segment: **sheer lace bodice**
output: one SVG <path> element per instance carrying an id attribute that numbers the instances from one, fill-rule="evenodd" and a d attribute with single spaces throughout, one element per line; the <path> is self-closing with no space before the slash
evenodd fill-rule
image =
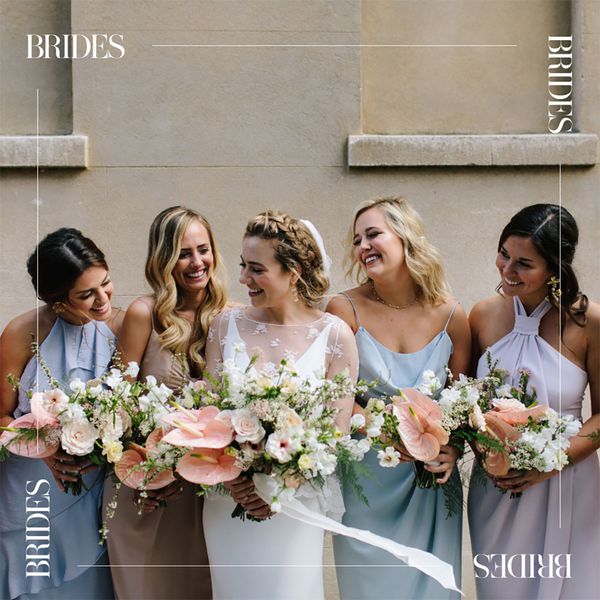
<path id="1" fill-rule="evenodd" d="M 209 332 L 206 353 L 208 370 L 213 374 L 217 374 L 221 365 L 231 359 L 240 368 L 246 368 L 253 357 L 257 357 L 253 367 L 259 371 L 267 371 L 275 370 L 283 359 L 294 365 L 300 377 L 308 379 L 330 378 L 348 368 L 351 378 L 356 379 L 358 368 L 358 356 L 353 334 L 349 327 L 337 317 L 326 312 L 318 319 L 308 323 L 287 325 L 259 322 L 248 317 L 246 308 L 236 308 L 223 313 L 214 320 Z M 353 399 L 349 398 L 341 407 L 343 414 L 341 420 L 348 421 L 351 415 Z"/>

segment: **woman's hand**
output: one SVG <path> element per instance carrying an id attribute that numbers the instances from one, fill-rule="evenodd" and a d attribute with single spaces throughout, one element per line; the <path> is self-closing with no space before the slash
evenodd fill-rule
<path id="1" fill-rule="evenodd" d="M 83 474 L 97 467 L 89 460 L 80 460 L 76 457 L 68 454 L 59 448 L 53 455 L 42 459 L 50 470 L 53 477 L 59 488 L 66 493 L 66 483 L 77 483 L 80 478 Z"/>
<path id="2" fill-rule="evenodd" d="M 147 514 L 151 513 L 161 506 L 164 506 L 167 500 L 172 501 L 180 497 L 183 492 L 183 481 L 180 479 L 177 480 L 162 488 L 155 490 L 146 490 L 147 497 L 141 496 L 140 490 L 135 490 L 134 495 L 134 503 L 141 509 L 142 513 Z"/>
<path id="3" fill-rule="evenodd" d="M 258 519 L 266 519 L 272 516 L 270 506 L 261 499 L 256 493 L 254 484 L 251 479 L 243 475 L 239 475 L 236 479 L 224 483 L 224 485 L 234 500 L 244 508 L 248 514 Z"/>
<path id="4" fill-rule="evenodd" d="M 501 488 L 516 494 L 521 493 L 525 490 L 544 481 L 549 479 L 559 472 L 555 470 L 550 472 L 540 472 L 535 469 L 529 470 L 523 470 L 511 469 L 507 474 L 501 477 L 497 477 L 493 478 L 496 485 Z"/>
<path id="5" fill-rule="evenodd" d="M 415 458 L 409 454 L 406 448 L 402 442 L 397 442 L 399 443 L 394 444 L 394 449 L 398 451 L 401 456 L 399 461 L 403 463 L 414 462 Z"/>
<path id="6" fill-rule="evenodd" d="M 461 454 L 460 450 L 454 446 L 450 445 L 441 446 L 440 454 L 434 460 L 439 463 L 439 465 L 434 465 L 425 463 L 425 469 L 433 473 L 444 475 L 436 480 L 438 484 L 445 484 L 449 479 L 455 466 L 457 461 Z"/>

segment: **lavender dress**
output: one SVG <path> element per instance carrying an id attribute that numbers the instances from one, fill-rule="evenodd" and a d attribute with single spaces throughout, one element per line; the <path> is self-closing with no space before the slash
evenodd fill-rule
<path id="1" fill-rule="evenodd" d="M 600 570 L 598 561 L 600 554 L 600 481 L 598 460 L 595 452 L 563 473 L 526 490 L 520 498 L 510 498 L 510 494 L 503 494 L 488 480 L 486 486 L 472 485 L 469 495 L 469 521 L 474 556 L 492 572 L 490 558 L 477 555 L 506 554 L 505 560 L 516 554 L 526 554 L 526 572 L 520 573 L 520 558 L 514 559 L 513 576 L 499 577 L 500 569 L 494 571 L 495 577 L 481 577 L 487 573 L 484 568 L 476 568 L 477 593 L 480 600 L 496 598 L 520 600 L 590 599 L 600 597 Z M 563 356 L 538 334 L 540 321 L 550 308 L 550 304 L 544 300 L 528 317 L 519 297 L 514 297 L 515 323 L 513 330 L 489 348 L 494 360 L 499 360 L 499 367 L 509 371 L 512 384 L 518 384 L 520 369 L 527 369 L 530 373 L 530 385 L 536 388 L 538 401 L 560 412 L 581 418 L 583 396 L 587 383 L 587 373 Z M 542 572 L 546 577 L 538 575 L 538 556 L 530 559 L 529 555 L 541 555 L 544 566 L 549 564 L 550 554 L 570 554 L 570 578 L 557 577 L 556 568 L 551 578 L 547 569 Z M 487 374 L 485 354 L 479 360 L 477 376 Z M 530 561 L 534 561 L 535 571 L 530 578 Z M 560 557 L 557 561 L 563 566 L 568 558 Z M 560 569 L 557 574 L 564 575 L 566 569 Z"/>

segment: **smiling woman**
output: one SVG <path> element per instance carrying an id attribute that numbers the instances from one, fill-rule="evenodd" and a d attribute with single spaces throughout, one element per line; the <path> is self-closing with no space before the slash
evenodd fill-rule
<path id="1" fill-rule="evenodd" d="M 128 309 L 118 341 L 123 361 L 136 361 L 140 366 L 139 379 L 150 375 L 176 391 L 192 378 L 200 377 L 205 366 L 204 351 L 210 322 L 226 305 L 225 288 L 218 276 L 221 259 L 209 223 L 198 212 L 180 206 L 164 209 L 151 224 L 145 274 L 154 294 L 136 299 Z M 177 480 L 164 488 L 147 492 L 148 498 L 141 498 L 134 490 L 124 487 L 119 491 L 116 515 L 111 522 L 108 543 L 115 593 L 120 598 L 211 598 L 210 574 L 208 568 L 189 568 L 190 565 L 207 565 L 207 559 L 202 526 L 202 499 L 196 496 L 191 484 Z M 114 486 L 106 485 L 105 507 L 114 495 Z M 181 566 L 162 570 L 154 566 L 164 564 Z M 141 506 L 145 514 L 137 515 Z M 150 546 L 151 539 L 158 542 Z M 120 565 L 137 565 L 130 568 Z"/>
<path id="2" fill-rule="evenodd" d="M 98 510 L 104 483 L 104 469 L 90 468 L 90 462 L 77 462 L 73 456 L 59 450 L 45 459 L 33 459 L 12 455 L 0 465 L 0 598 L 99 599 L 112 598 L 112 585 L 107 572 L 105 548 L 98 544 L 99 515 Z M 86 381 L 101 376 L 109 363 L 114 347 L 114 336 L 118 333 L 122 315 L 110 306 L 113 289 L 104 255 L 93 242 L 75 229 L 62 228 L 43 239 L 27 262 L 27 268 L 38 297 L 46 303 L 41 309 L 30 311 L 13 319 L 5 329 L 0 340 L 0 424 L 6 425 L 14 418 L 30 413 L 30 390 L 49 390 L 51 384 L 32 352 L 31 342 L 36 340 L 41 355 L 52 376 L 64 385 L 76 377 Z M 65 483 L 76 482 L 81 477 L 84 491 L 78 496 L 65 493 Z M 7 375 L 19 376 L 20 388 L 12 387 Z M 35 515 L 24 510 L 25 506 L 37 506 Z"/>

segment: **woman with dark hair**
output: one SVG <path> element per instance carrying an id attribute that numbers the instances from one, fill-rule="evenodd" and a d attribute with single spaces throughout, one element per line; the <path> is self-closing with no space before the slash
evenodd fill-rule
<path id="1" fill-rule="evenodd" d="M 496 262 L 500 276 L 499 295 L 482 301 L 475 305 L 470 315 L 478 377 L 487 373 L 486 351 L 509 375 L 509 384 L 518 385 L 521 370 L 528 370 L 530 386 L 536 389 L 538 403 L 547 405 L 561 413 L 581 418 L 584 391 L 589 383 L 592 416 L 585 421 L 579 435 L 573 438 L 568 452 L 569 466 L 561 472 L 549 472 L 510 470 L 506 476 L 494 478 L 485 486 L 473 483 L 469 495 L 469 521 L 476 567 L 478 598 L 549 599 L 600 598 L 600 571 L 597 563 L 600 552 L 600 512 L 599 505 L 600 479 L 597 455 L 600 433 L 600 305 L 590 302 L 580 289 L 572 264 L 578 240 L 578 226 L 567 209 L 551 204 L 536 204 L 523 209 L 512 218 L 501 234 Z M 503 557 L 506 562 L 514 555 L 512 572 L 500 573 L 496 558 Z"/>
<path id="2" fill-rule="evenodd" d="M 128 308 L 118 342 L 123 361 L 136 361 L 140 366 L 139 379 L 151 375 L 176 392 L 191 378 L 200 378 L 205 367 L 204 355 L 209 326 L 214 317 L 226 307 L 226 291 L 219 274 L 222 262 L 210 225 L 198 212 L 181 206 L 164 209 L 151 224 L 145 274 L 154 294 L 137 298 Z M 153 599 L 157 598 L 202 599 L 211 598 L 211 584 L 202 524 L 203 499 L 198 497 L 192 484 L 179 480 L 164 488 L 148 492 L 146 499 L 124 485 L 119 491 L 116 515 L 109 525 L 108 544 L 115 595 L 123 599 L 136 598 Z M 114 486 L 106 485 L 104 506 L 110 502 L 114 494 Z M 173 565 L 163 570 L 157 565 Z M 130 568 L 120 565 L 136 565 Z"/>
<path id="3" fill-rule="evenodd" d="M 100 506 L 105 472 L 60 450 L 46 459 L 33 459 L 11 455 L 0 466 L 0 597 L 8 599 L 22 598 L 59 599 L 104 599 L 114 597 L 108 568 L 92 568 L 107 565 L 105 547 L 99 544 Z M 114 338 L 120 327 L 121 317 L 111 306 L 113 287 L 104 255 L 91 240 L 75 229 L 62 228 L 50 234 L 40 242 L 26 264 L 37 294 L 46 304 L 17 317 L 8 324 L 0 339 L 0 425 L 7 426 L 14 418 L 30 412 L 28 391 L 50 389 L 51 385 L 33 353 L 32 342 L 38 343 L 40 355 L 55 379 L 65 386 L 75 377 L 85 381 L 101 376 L 109 363 L 114 349 Z M 43 519 L 26 522 L 32 508 L 49 518 L 49 541 L 27 541 L 28 527 L 44 525 Z M 75 481 L 83 479 L 83 490 L 78 497 L 65 493 L 65 483 Z M 21 377 L 18 389 L 14 388 L 8 380 L 9 375 Z"/>

